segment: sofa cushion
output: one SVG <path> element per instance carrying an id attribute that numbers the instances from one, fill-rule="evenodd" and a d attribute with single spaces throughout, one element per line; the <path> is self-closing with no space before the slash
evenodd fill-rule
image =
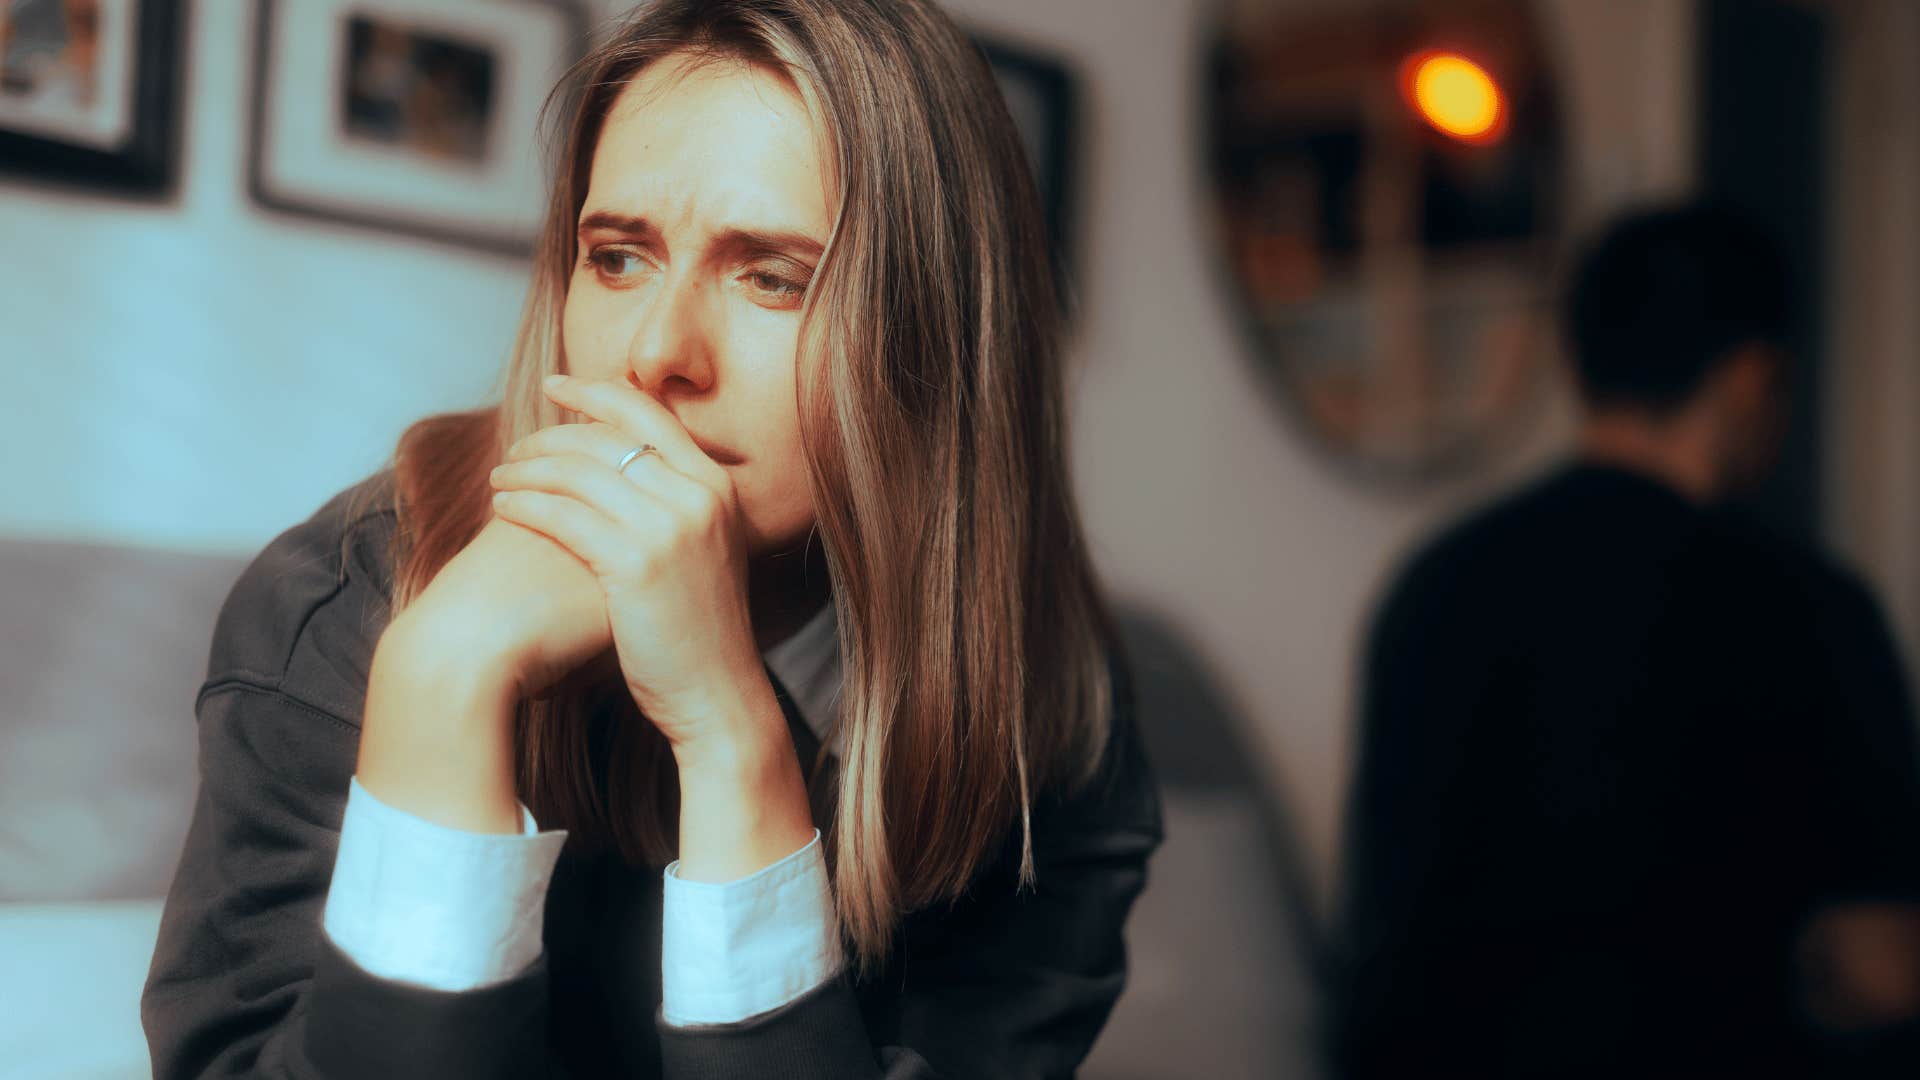
<path id="1" fill-rule="evenodd" d="M 0 901 L 99 900 L 164 896 L 184 837 L 197 785 L 194 697 L 204 673 L 214 617 L 245 559 L 108 545 L 0 540 L 0 582 L 5 582 L 5 601 L 0 606 L 0 823 Z"/>

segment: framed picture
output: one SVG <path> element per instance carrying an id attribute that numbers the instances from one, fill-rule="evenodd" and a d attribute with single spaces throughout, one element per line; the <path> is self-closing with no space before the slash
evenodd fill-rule
<path id="1" fill-rule="evenodd" d="M 538 115 L 547 95 L 587 42 L 587 18 L 579 3 L 563 0 L 261 0 L 249 183 L 254 200 L 274 210 L 370 226 L 510 254 L 527 253 L 544 207 L 546 174 L 537 139 Z"/>
<path id="2" fill-rule="evenodd" d="M 36 177 L 133 193 L 160 194 L 170 190 L 177 172 L 182 30 L 185 20 L 184 0 L 0 0 L 0 169 Z"/>
<path id="3" fill-rule="evenodd" d="M 1079 92 L 1077 78 L 1062 59 L 975 32 L 971 36 L 989 61 L 1023 141 L 1033 169 L 1060 275 L 1069 276 L 1073 264 L 1071 219 L 1075 200 L 1075 166 L 1078 126 Z"/>

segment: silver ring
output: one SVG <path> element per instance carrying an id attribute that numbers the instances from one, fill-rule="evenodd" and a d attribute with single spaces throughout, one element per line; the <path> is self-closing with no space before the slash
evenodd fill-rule
<path id="1" fill-rule="evenodd" d="M 650 453 L 659 454 L 657 448 L 651 444 L 644 443 L 639 446 L 627 452 L 619 461 L 616 466 L 616 471 L 623 474 L 626 467 L 635 459 L 645 454 Z"/>

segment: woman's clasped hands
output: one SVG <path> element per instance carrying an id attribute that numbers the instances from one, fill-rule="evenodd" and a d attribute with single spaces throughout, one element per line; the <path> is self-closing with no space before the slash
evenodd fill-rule
<path id="1" fill-rule="evenodd" d="M 553 402 L 588 419 L 541 429 L 513 444 L 490 476 L 498 516 L 548 537 L 586 567 L 604 598 L 606 635 L 615 650 L 626 686 L 641 710 L 676 747 L 729 734 L 723 729 L 749 707 L 742 689 L 764 679 L 753 630 L 747 591 L 747 553 L 731 479 L 663 403 L 627 383 L 555 375 L 543 387 Z M 655 448 L 616 468 L 630 451 L 648 444 Z"/>

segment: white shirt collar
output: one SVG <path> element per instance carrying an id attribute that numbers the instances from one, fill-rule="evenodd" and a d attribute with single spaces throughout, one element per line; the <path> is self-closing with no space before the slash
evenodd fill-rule
<path id="1" fill-rule="evenodd" d="M 830 599 L 791 636 L 763 652 L 762 658 L 787 690 L 808 728 L 833 752 L 838 753 L 838 741 L 835 737 L 842 677 L 834 602 Z"/>

